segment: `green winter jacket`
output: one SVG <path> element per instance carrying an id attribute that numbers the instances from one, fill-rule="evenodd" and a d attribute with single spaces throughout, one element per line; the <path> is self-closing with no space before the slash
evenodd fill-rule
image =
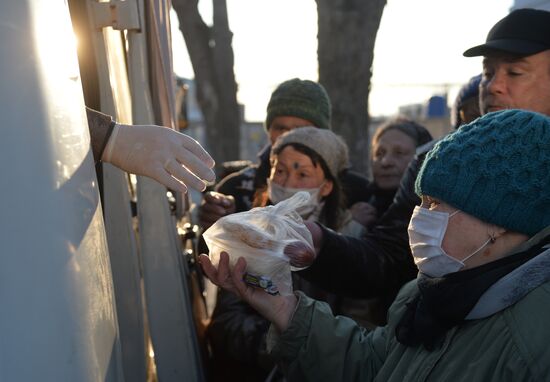
<path id="1" fill-rule="evenodd" d="M 490 382 L 550 381 L 550 250 L 546 244 L 543 252 L 494 284 L 480 299 L 465 321 L 447 332 L 441 344 L 429 352 L 423 345 L 406 346 L 396 340 L 395 329 L 406 309 L 406 304 L 414 299 L 419 292 L 415 279 L 402 288 L 388 313 L 388 325 L 369 332 L 347 317 L 333 317 L 328 305 L 311 299 L 300 293 L 298 305 L 289 327 L 281 335 L 271 328 L 268 339 L 272 357 L 280 364 L 289 381 L 360 381 L 405 382 L 413 381 Z M 549 230 L 545 230 L 543 237 L 548 238 Z"/>
<path id="2" fill-rule="evenodd" d="M 469 321 L 448 331 L 442 346 L 428 352 L 422 345 L 411 347 L 400 344 L 395 337 L 395 328 L 405 309 L 405 305 L 419 291 L 414 280 L 404 287 L 390 309 L 388 325 L 368 333 L 346 317 L 334 317 L 326 304 L 310 299 L 302 294 L 290 327 L 276 339 L 277 343 L 270 354 L 281 363 L 289 381 L 366 381 L 399 382 L 411 381 L 490 382 L 550 381 L 550 283 L 544 283 L 514 305 L 485 319 Z"/>

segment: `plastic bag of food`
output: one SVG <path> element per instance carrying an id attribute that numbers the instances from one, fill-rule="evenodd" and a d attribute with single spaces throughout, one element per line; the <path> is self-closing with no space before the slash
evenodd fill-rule
<path id="1" fill-rule="evenodd" d="M 276 205 L 256 208 L 249 211 L 224 216 L 203 233 L 203 237 L 209 249 L 209 255 L 213 264 L 217 266 L 222 251 L 228 252 L 232 267 L 241 256 L 247 260 L 247 274 L 244 279 L 249 284 L 260 287 L 269 293 L 287 295 L 292 293 L 291 267 L 287 256 L 283 253 L 285 246 L 291 243 L 300 242 L 305 243 L 313 250 L 313 243 L 311 235 L 300 216 L 296 211 L 300 207 L 308 202 L 310 194 L 303 191 L 297 193 L 290 198 L 280 202 Z"/>

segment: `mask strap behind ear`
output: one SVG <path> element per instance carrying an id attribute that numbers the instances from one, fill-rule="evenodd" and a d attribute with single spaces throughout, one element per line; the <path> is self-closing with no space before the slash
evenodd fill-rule
<path id="1" fill-rule="evenodd" d="M 492 237 L 489 238 L 489 239 L 476 250 L 471 254 L 465 258 L 460 261 L 463 263 L 473 256 L 480 252 L 486 246 L 490 243 L 493 243 L 494 238 Z"/>

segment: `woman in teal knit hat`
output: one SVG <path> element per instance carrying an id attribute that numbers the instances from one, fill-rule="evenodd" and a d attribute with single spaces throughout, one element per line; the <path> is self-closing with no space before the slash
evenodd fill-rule
<path id="1" fill-rule="evenodd" d="M 281 366 L 289 380 L 348 381 L 550 381 L 550 375 L 550 248 L 550 119 L 540 114 L 517 110 L 508 110 L 488 114 L 461 128 L 438 143 L 427 156 L 416 181 L 416 191 L 422 198 L 422 205 L 416 207 L 409 225 L 410 247 L 419 272 L 418 277 L 403 287 L 389 311 L 387 325 L 369 332 L 345 317 L 334 317 L 326 304 L 310 299 L 299 292 L 289 297 L 271 296 L 258 289 L 246 286 L 241 280 L 246 269 L 246 262 L 241 258 L 231 271 L 224 255 L 217 270 L 206 257 L 200 257 L 205 272 L 216 284 L 236 293 L 272 322 L 269 341 L 272 356 Z"/>

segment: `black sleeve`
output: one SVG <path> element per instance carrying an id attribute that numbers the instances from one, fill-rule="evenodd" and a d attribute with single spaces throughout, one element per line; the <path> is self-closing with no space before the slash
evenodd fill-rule
<path id="1" fill-rule="evenodd" d="M 231 174 L 227 176 L 219 182 L 215 189 L 216 191 L 226 195 L 232 195 L 235 199 L 236 212 L 241 212 L 250 210 L 255 190 L 253 185 L 254 179 L 255 169 L 254 165 L 236 173 Z"/>
<path id="2" fill-rule="evenodd" d="M 115 123 L 112 117 L 90 108 L 86 107 L 86 111 L 93 155 L 95 163 L 98 163 L 101 159 L 104 150 L 106 146 L 115 125 Z"/>
<path id="3" fill-rule="evenodd" d="M 414 182 L 423 158 L 416 158 L 409 166 L 402 180 L 393 203 L 374 228 L 367 233 L 365 237 L 359 239 L 343 236 L 323 227 L 324 239 L 321 251 L 312 266 L 300 272 L 301 276 L 331 292 L 359 298 L 369 298 L 395 295 L 401 286 L 406 282 L 416 277 L 417 269 L 412 259 L 408 243 L 408 236 L 407 229 L 409 220 L 415 205 L 419 202 L 419 198 L 414 192 Z"/>
<path id="4" fill-rule="evenodd" d="M 349 170 L 345 170 L 340 174 L 339 179 L 341 183 L 343 192 L 345 197 L 346 205 L 348 208 L 357 202 L 362 201 L 367 202 L 371 194 L 368 189 L 370 184 L 369 180 L 364 176 L 358 173 Z"/>
<path id="5" fill-rule="evenodd" d="M 262 363 L 260 359 L 267 356 L 267 352 L 265 346 L 265 339 L 270 323 L 247 304 L 234 295 L 226 291 L 220 290 L 214 312 L 208 330 L 208 335 L 214 354 L 217 358 L 230 358 L 236 361 L 251 363 Z"/>

